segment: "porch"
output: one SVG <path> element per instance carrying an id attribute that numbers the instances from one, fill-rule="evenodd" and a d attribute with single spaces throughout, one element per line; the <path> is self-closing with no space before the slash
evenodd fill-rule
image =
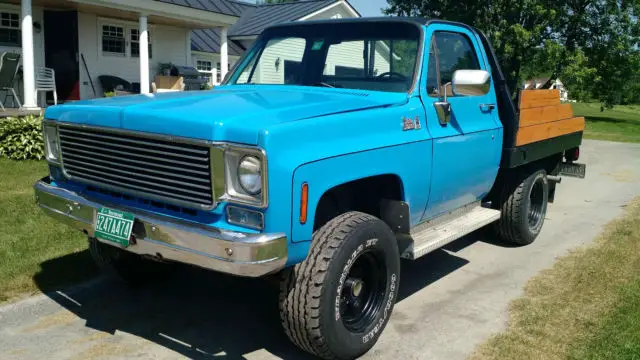
<path id="1" fill-rule="evenodd" d="M 19 117 L 33 115 L 38 116 L 42 115 L 43 111 L 42 109 L 33 109 L 13 108 L 5 108 L 5 110 L 4 111 L 0 110 L 0 119 L 2 118 L 15 117 Z"/>
<path id="2" fill-rule="evenodd" d="M 14 110 L 0 111 L 0 116 L 4 117 L 36 111 L 53 102 L 53 91 L 36 95 L 35 77 L 37 69 L 45 67 L 55 70 L 55 86 L 59 102 L 71 101 L 105 96 L 101 81 L 102 76 L 119 77 L 134 87 L 138 93 L 150 93 L 155 76 L 167 64 L 192 66 L 190 30 L 201 28 L 217 28 L 223 36 L 221 51 L 222 72 L 228 68 L 228 57 L 226 29 L 238 19 L 237 15 L 225 8 L 198 8 L 182 5 L 172 0 L 141 0 L 133 2 L 125 0 L 9 0 L 0 4 L 0 55 L 6 52 L 20 54 L 20 65 L 13 82 L 20 106 L 14 101 Z M 227 0 L 213 0 L 223 2 Z"/>

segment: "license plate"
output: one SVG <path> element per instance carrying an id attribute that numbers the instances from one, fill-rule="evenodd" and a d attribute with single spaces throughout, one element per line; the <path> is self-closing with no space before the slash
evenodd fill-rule
<path id="1" fill-rule="evenodd" d="M 586 165 L 577 163 L 561 163 L 560 166 L 559 171 L 561 175 L 580 178 L 584 178 L 586 171 Z"/>
<path id="2" fill-rule="evenodd" d="M 100 208 L 96 218 L 95 231 L 95 236 L 96 238 L 112 242 L 124 247 L 130 246 L 129 240 L 131 235 L 134 222 L 134 216 L 131 214 L 117 210 L 106 208 Z"/>

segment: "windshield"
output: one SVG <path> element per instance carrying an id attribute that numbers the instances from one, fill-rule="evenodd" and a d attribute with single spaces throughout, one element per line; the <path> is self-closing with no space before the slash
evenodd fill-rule
<path id="1" fill-rule="evenodd" d="M 421 35 L 419 27 L 412 24 L 399 22 L 337 22 L 281 27 L 268 30 L 260 38 L 251 52 L 230 78 L 229 84 L 269 84 L 315 86 L 397 92 L 407 92 L 412 88 Z"/>

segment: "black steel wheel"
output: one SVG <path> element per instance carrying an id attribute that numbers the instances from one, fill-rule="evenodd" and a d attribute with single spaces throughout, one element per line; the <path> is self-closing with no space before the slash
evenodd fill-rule
<path id="1" fill-rule="evenodd" d="M 545 185 L 542 177 L 538 177 L 531 187 L 529 192 L 528 207 L 528 216 L 529 226 L 531 229 L 535 229 L 539 227 L 541 222 L 543 219 L 543 214 L 546 209 L 546 203 L 545 192 Z"/>
<path id="2" fill-rule="evenodd" d="M 341 292 L 340 303 L 340 316 L 345 327 L 352 332 L 360 332 L 370 325 L 376 317 L 384 303 L 383 300 L 384 290 L 386 287 L 386 269 L 384 261 L 384 256 L 379 249 L 373 250 L 368 248 L 356 258 L 350 269 Z"/>
<path id="3" fill-rule="evenodd" d="M 382 221 L 370 215 L 358 212 L 347 212 L 331 220 L 315 233 L 310 252 L 306 260 L 293 268 L 284 271 L 280 289 L 280 311 L 283 327 L 289 338 L 301 349 L 326 359 L 354 359 L 367 352 L 375 343 L 389 320 L 398 292 L 400 264 L 397 242 L 390 228 Z"/>
<path id="4" fill-rule="evenodd" d="M 532 173 L 517 173 L 511 179 L 506 181 L 502 189 L 496 208 L 501 210 L 501 219 L 493 224 L 498 234 L 504 241 L 520 245 L 526 245 L 532 243 L 538 236 L 542 228 L 546 214 L 549 194 L 549 185 L 545 170 L 539 170 Z"/>

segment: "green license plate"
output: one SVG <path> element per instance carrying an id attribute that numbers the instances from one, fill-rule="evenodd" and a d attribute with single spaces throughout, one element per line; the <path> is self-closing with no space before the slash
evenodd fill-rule
<path id="1" fill-rule="evenodd" d="M 95 237 L 104 240 L 110 241 L 124 247 L 128 247 L 134 221 L 134 215 L 124 212 L 107 208 L 100 208 L 96 218 L 95 231 Z"/>

